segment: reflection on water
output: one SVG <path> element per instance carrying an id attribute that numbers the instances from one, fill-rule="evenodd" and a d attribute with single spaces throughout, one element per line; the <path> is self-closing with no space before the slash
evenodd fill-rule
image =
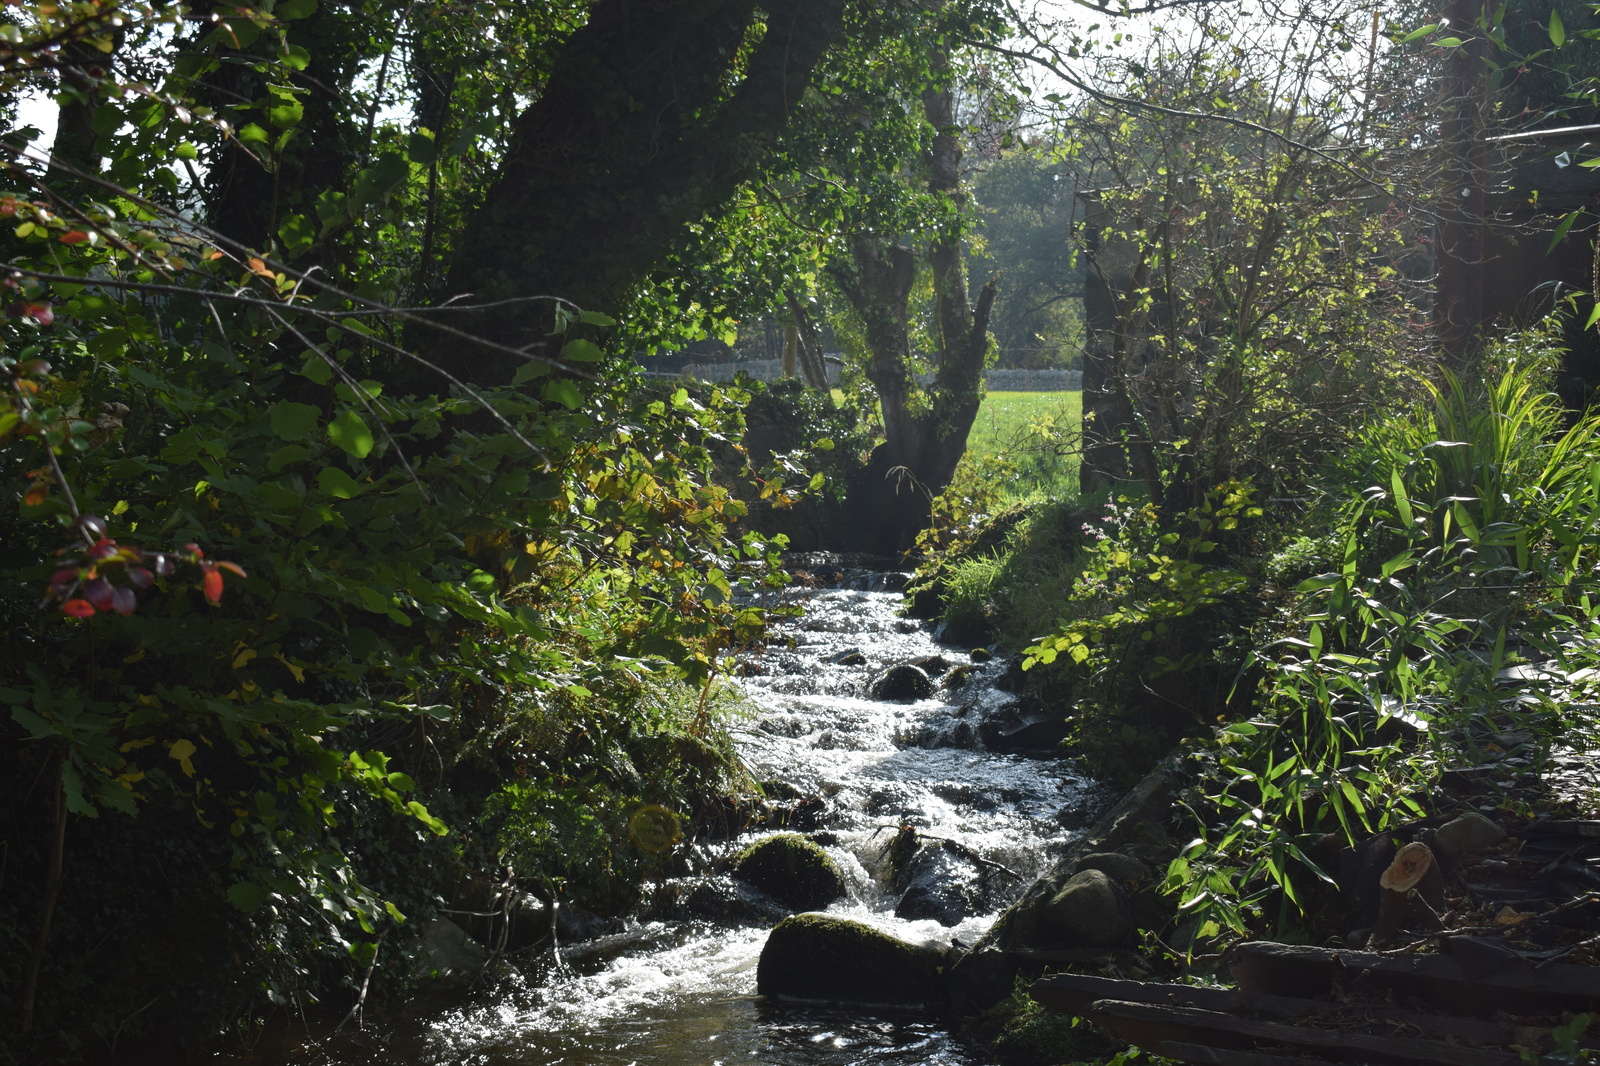
<path id="1" fill-rule="evenodd" d="M 778 780 L 827 799 L 824 842 L 845 873 L 851 894 L 828 911 L 872 923 L 906 939 L 972 943 L 990 926 L 1001 909 L 1069 841 L 1057 814 L 1086 805 L 1086 784 L 1063 764 L 951 747 L 922 747 L 929 736 L 959 735 L 961 725 L 1008 698 L 990 685 L 1001 664 L 981 666 L 967 685 L 914 703 L 881 703 L 865 697 L 867 681 L 888 665 L 940 654 L 953 666 L 969 664 L 965 653 L 936 645 L 926 631 L 896 617 L 899 594 L 871 590 L 872 578 L 857 578 L 862 587 L 813 593 L 805 616 L 781 629 L 741 683 L 758 710 L 738 731 L 741 753 L 758 780 Z M 633 923 L 625 933 L 565 948 L 566 968 L 557 973 L 507 973 L 496 985 L 449 1006 L 426 1009 L 326 1041 L 258 1049 L 253 1062 L 322 1065 L 509 1066 L 754 1063 L 801 1066 L 889 1063 L 922 1066 L 976 1066 L 984 1061 L 929 1018 L 771 1003 L 755 997 L 755 970 L 767 927 L 687 921 Z M 1005 873 L 1004 889 L 989 913 L 968 915 L 954 926 L 895 918 L 896 896 L 884 880 L 884 854 L 895 827 L 908 820 L 923 834 L 961 845 Z M 696 850 L 708 866 L 742 843 Z"/>

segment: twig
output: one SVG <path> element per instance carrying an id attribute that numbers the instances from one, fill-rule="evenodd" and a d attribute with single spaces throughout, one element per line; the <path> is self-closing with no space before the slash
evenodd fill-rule
<path id="1" fill-rule="evenodd" d="M 332 1032 L 336 1033 L 340 1030 L 353 1018 L 357 1018 L 357 1029 L 361 1030 L 362 1024 L 360 1017 L 362 1009 L 370 987 L 370 981 L 376 966 L 378 953 L 387 934 L 387 930 L 380 934 L 374 948 L 373 957 L 366 970 L 357 1000 L 350 1010 Z"/>

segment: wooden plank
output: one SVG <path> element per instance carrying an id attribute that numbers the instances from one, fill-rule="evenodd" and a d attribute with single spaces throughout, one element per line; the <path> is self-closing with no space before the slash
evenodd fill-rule
<path id="1" fill-rule="evenodd" d="M 1237 1018 L 1229 1015 L 1200 1009 L 1100 999 L 1091 1005 L 1086 1016 L 1131 1044 L 1149 1048 L 1170 1042 L 1200 1044 L 1249 1050 L 1258 1045 L 1295 1047 L 1344 1061 L 1410 1064 L 1417 1066 L 1520 1066 L 1520 1056 L 1502 1050 L 1460 1047 L 1428 1039 L 1382 1037 L 1347 1029 L 1322 1029 Z"/>
<path id="2" fill-rule="evenodd" d="M 1391 993 L 1401 1001 L 1416 1000 L 1449 1013 L 1488 1015 L 1501 1011 L 1522 1014 L 1546 1014 L 1563 1010 L 1588 1011 L 1600 1009 L 1600 967 L 1550 963 L 1537 971 L 1527 960 L 1511 957 L 1490 972 L 1466 975 L 1461 960 L 1447 955 L 1388 955 L 1249 941 L 1236 947 L 1230 965 L 1232 976 L 1241 990 L 1308 999 L 1326 997 L 1338 987 L 1347 992 Z"/>
<path id="3" fill-rule="evenodd" d="M 1196 1008 L 1222 1013 L 1255 1012 L 1283 1020 L 1315 1018 L 1327 1022 L 1340 1022 L 1372 1028 L 1403 1026 L 1424 1036 L 1476 1046 L 1523 1042 L 1498 1022 L 1405 1010 L 1384 1004 L 1338 1003 L 1227 989 L 1115 979 L 1090 975 L 1060 974 L 1041 978 L 1029 988 L 1032 999 L 1049 1009 L 1081 1017 L 1095 1000 L 1106 999 Z"/>
<path id="4" fill-rule="evenodd" d="M 1527 837 L 1561 836 L 1587 838 L 1600 838 L 1600 821 L 1592 820 L 1536 820 L 1522 827 L 1520 834 Z"/>
<path id="5" fill-rule="evenodd" d="M 1081 1017 L 1094 1001 L 1106 999 L 1195 1007 L 1225 1013 L 1238 1009 L 1239 1003 L 1236 993 L 1227 989 L 1125 980 L 1078 974 L 1056 974 L 1040 978 L 1028 989 L 1032 998 L 1047 1009 Z"/>
<path id="6" fill-rule="evenodd" d="M 1236 1049 L 1219 1049 L 1211 1046 L 1172 1041 L 1165 1041 L 1149 1049 L 1167 1058 L 1203 1066 L 1305 1066 L 1309 1064 L 1334 1062 L 1339 1061 L 1319 1056 L 1289 1056 L 1249 1052 Z"/>

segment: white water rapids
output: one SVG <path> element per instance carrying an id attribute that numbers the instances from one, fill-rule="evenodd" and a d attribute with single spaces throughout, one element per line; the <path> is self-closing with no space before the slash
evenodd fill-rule
<path id="1" fill-rule="evenodd" d="M 916 702 L 877 702 L 864 694 L 869 680 L 890 665 L 940 654 L 954 667 L 970 663 L 965 650 L 936 645 L 928 627 L 898 618 L 897 576 L 857 571 L 839 587 L 805 593 L 806 615 L 778 627 L 767 649 L 749 661 L 741 684 L 757 710 L 737 727 L 740 752 L 757 781 L 783 781 L 803 794 L 826 797 L 822 841 L 845 873 L 850 893 L 828 912 L 869 922 L 907 939 L 971 943 L 1072 838 L 1062 824 L 1083 824 L 1093 793 L 1068 764 L 952 747 L 923 747 L 930 736 L 958 734 L 987 708 L 1011 699 L 990 685 L 1004 666 L 999 660 L 975 668 L 968 684 Z M 756 997 L 756 963 L 769 928 L 726 921 L 635 921 L 621 934 L 562 947 L 570 968 L 565 975 L 510 976 L 449 1006 L 378 1024 L 326 1043 L 262 1049 L 255 1061 L 340 1066 L 373 1063 L 431 1066 L 717 1064 L 976 1066 L 985 1061 L 928 1016 L 786 1005 Z M 1013 874 L 991 912 L 966 916 L 957 926 L 895 918 L 896 895 L 886 883 L 884 851 L 901 821 L 929 836 L 953 841 Z M 752 838 L 695 848 L 695 864 L 707 869 Z M 863 662 L 838 664 L 853 649 Z"/>

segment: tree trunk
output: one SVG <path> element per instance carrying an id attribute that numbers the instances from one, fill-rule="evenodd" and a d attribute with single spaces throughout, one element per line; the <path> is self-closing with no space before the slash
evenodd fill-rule
<path id="1" fill-rule="evenodd" d="M 852 520 L 847 548 L 892 555 L 909 549 L 931 520 L 931 499 L 948 486 L 962 455 L 981 400 L 982 371 L 987 348 L 987 322 L 997 289 L 993 281 L 986 285 L 974 309 L 969 301 L 960 225 L 941 232 L 929 248 L 941 345 L 939 369 L 922 403 L 910 370 L 909 297 L 915 273 L 915 255 L 908 246 L 885 245 L 865 234 L 854 239 L 851 262 L 834 266 L 830 273 L 863 321 L 871 355 L 866 374 L 878 391 L 886 438 L 849 487 L 847 510 Z M 930 188 L 959 203 L 961 146 L 953 123 L 953 92 L 947 88 L 924 93 L 925 115 L 937 131 L 928 163 Z"/>
<path id="2" fill-rule="evenodd" d="M 547 295 L 564 297 L 587 309 L 615 311 L 633 286 L 680 240 L 684 227 L 726 200 L 758 165 L 797 107 L 820 57 L 842 32 L 844 0 L 771 0 L 764 4 L 766 31 L 750 55 L 741 55 L 758 13 L 753 0 L 708 0 L 688 6 L 673 0 L 597 0 L 586 23 L 564 46 L 541 97 L 518 119 L 502 171 L 456 244 L 444 292 L 481 301 Z M 549 303 L 531 301 L 506 305 L 471 319 L 450 321 L 499 344 L 520 348 L 543 343 L 552 316 Z M 515 356 L 462 346 L 418 330 L 412 341 L 449 370 L 483 383 L 504 383 L 514 370 Z"/>

